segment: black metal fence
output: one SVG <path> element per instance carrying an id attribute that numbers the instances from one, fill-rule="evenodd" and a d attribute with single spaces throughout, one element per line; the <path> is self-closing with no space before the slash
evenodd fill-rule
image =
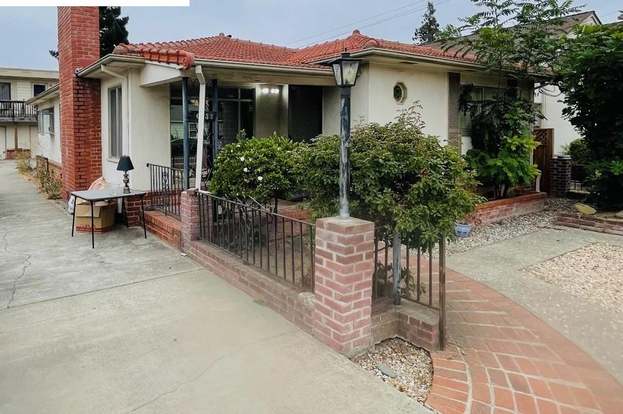
<path id="1" fill-rule="evenodd" d="M 271 275 L 305 290 L 313 291 L 314 281 L 314 245 L 315 225 L 275 213 L 267 209 L 220 197 L 204 191 L 198 193 L 200 220 L 200 239 L 211 243 L 241 258 L 244 263 L 252 265 Z"/>
<path id="2" fill-rule="evenodd" d="M 150 175 L 150 187 L 151 207 L 171 216 L 180 217 L 180 205 L 181 193 L 184 189 L 183 170 L 149 163 L 147 165 Z"/>
<path id="3" fill-rule="evenodd" d="M 37 112 L 36 108 L 32 106 L 27 104 L 23 101 L 10 101 L 0 101 L 0 118 L 6 119 L 10 119 L 14 121 L 18 120 L 31 121 L 36 121 L 37 117 Z"/>
<path id="4" fill-rule="evenodd" d="M 414 302 L 439 311 L 439 319 L 440 339 L 443 347 L 445 339 L 446 267 L 446 240 L 441 237 L 438 243 L 428 245 L 424 248 L 409 248 L 404 245 L 400 245 L 400 274 L 397 290 L 394 283 L 393 260 L 393 240 L 382 232 L 377 230 L 374 243 L 374 247 L 373 300 L 390 299 L 394 301 L 396 294 L 402 299 Z"/>
<path id="5" fill-rule="evenodd" d="M 585 166 L 574 162 L 571 166 L 571 176 L 569 184 L 569 191 L 573 193 L 588 194 L 590 191 L 590 186 L 588 183 L 588 172 Z"/>

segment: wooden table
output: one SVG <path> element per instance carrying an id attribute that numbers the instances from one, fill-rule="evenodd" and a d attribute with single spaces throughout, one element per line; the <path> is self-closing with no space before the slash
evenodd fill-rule
<path id="1" fill-rule="evenodd" d="M 81 199 L 89 202 L 91 211 L 91 230 L 92 248 L 94 248 L 94 203 L 100 201 L 116 199 L 121 199 L 123 204 L 126 198 L 133 197 L 140 197 L 141 203 L 141 216 L 144 232 L 144 236 L 146 239 L 146 227 L 144 211 L 144 198 L 147 192 L 133 191 L 124 194 L 121 189 L 106 189 L 104 190 L 93 190 L 75 191 L 70 194 L 77 199 Z M 74 206 L 72 217 L 72 224 L 71 235 L 74 236 L 76 205 Z M 126 218 L 126 226 L 128 224 Z"/>

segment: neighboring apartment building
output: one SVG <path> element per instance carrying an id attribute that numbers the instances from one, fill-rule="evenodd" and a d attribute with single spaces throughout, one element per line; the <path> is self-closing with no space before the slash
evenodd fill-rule
<path id="1" fill-rule="evenodd" d="M 31 150 L 32 155 L 37 151 L 39 122 L 36 108 L 26 103 L 27 100 L 45 91 L 58 82 L 58 71 L 11 68 L 0 68 L 0 159 L 13 157 L 18 150 Z"/>

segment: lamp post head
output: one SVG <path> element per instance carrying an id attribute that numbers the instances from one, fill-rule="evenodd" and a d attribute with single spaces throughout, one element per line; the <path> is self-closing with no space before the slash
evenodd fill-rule
<path id="1" fill-rule="evenodd" d="M 360 64 L 360 60 L 351 58 L 349 53 L 342 53 L 342 55 L 337 59 L 331 62 L 331 65 L 337 86 L 342 88 L 355 86 Z"/>

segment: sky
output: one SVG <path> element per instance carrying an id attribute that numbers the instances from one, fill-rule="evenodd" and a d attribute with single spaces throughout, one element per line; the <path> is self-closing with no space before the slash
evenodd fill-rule
<path id="1" fill-rule="evenodd" d="M 414 28 L 420 24 L 426 5 L 426 0 L 225 0 L 190 0 L 190 7 L 122 7 L 122 14 L 130 17 L 128 28 L 130 42 L 178 40 L 208 36 L 222 32 L 238 38 L 294 47 L 320 42 L 347 35 L 354 29 L 359 29 L 362 33 L 391 40 L 410 42 Z M 46 69 L 57 69 L 57 61 L 49 55 L 48 50 L 56 48 L 56 9 L 52 7 L 0 7 L 0 67 L 12 67 Z M 458 19 L 472 14 L 474 10 L 471 0 L 434 0 L 437 18 L 441 25 L 458 24 Z M 595 10 L 603 22 L 615 21 L 623 5 L 620 0 L 585 0 L 575 5 L 584 4 L 583 10 Z"/>

